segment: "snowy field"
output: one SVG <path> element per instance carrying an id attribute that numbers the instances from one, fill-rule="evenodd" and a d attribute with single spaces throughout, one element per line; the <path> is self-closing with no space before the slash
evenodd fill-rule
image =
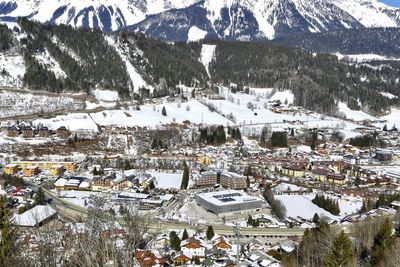
<path id="1" fill-rule="evenodd" d="M 182 180 L 182 173 L 178 172 L 179 173 L 173 173 L 157 172 L 153 171 L 147 173 L 151 174 L 156 179 L 155 186 L 158 188 L 165 188 L 163 189 L 169 188 L 173 188 L 180 189 Z"/>
<path id="2" fill-rule="evenodd" d="M 98 127 L 88 114 L 84 113 L 71 113 L 67 115 L 58 116 L 54 118 L 48 119 L 39 119 L 34 121 L 34 125 L 40 124 L 49 128 L 50 129 L 57 129 L 62 126 L 65 126 L 68 130 L 72 131 L 83 130 L 97 131 Z"/>
<path id="3" fill-rule="evenodd" d="M 362 200 L 358 199 L 345 200 L 336 198 L 338 197 L 328 196 L 339 201 L 340 211 L 341 211 L 340 216 L 335 216 L 321 208 L 320 208 L 311 202 L 315 195 L 316 194 L 307 194 L 305 195 L 277 195 L 276 198 L 282 201 L 287 210 L 287 217 L 295 217 L 299 216 L 306 219 L 312 219 L 315 213 L 326 216 L 332 219 L 339 219 L 349 214 L 355 213 L 361 208 L 362 204 Z"/>
<path id="4" fill-rule="evenodd" d="M 339 102 L 338 107 L 340 112 L 342 112 L 344 116 L 348 119 L 351 119 L 355 121 L 371 120 L 372 121 L 377 120 L 377 118 L 370 115 L 360 110 L 361 111 L 351 110 L 346 104 L 342 102 Z"/>
<path id="5" fill-rule="evenodd" d="M 92 118 L 97 124 L 106 126 L 109 125 L 134 126 L 146 126 L 153 127 L 159 125 L 176 122 L 177 123 L 181 123 L 186 120 L 188 120 L 192 123 L 219 124 L 225 125 L 229 123 L 229 120 L 223 117 L 215 112 L 211 112 L 207 107 L 195 100 L 193 100 L 186 103 L 168 103 L 157 105 L 153 105 L 147 104 L 140 107 L 140 110 L 118 110 L 106 111 L 92 114 Z M 161 111 L 164 105 L 166 109 L 167 116 L 162 116 Z"/>

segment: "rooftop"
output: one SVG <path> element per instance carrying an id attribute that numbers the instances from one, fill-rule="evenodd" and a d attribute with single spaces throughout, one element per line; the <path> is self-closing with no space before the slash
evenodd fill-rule
<path id="1" fill-rule="evenodd" d="M 261 201 L 261 199 L 256 197 L 250 196 L 243 192 L 234 190 L 227 190 L 223 191 L 217 191 L 213 192 L 201 193 L 197 194 L 197 196 L 203 199 L 212 204 L 220 206 L 224 206 L 242 203 L 246 202 Z"/>

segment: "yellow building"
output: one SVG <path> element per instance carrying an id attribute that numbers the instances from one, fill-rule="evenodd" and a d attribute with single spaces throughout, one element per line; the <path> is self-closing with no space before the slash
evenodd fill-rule
<path id="1" fill-rule="evenodd" d="M 28 167 L 24 168 L 24 176 L 29 177 L 35 176 L 39 174 L 40 170 L 38 166 L 26 166 Z"/>
<path id="2" fill-rule="evenodd" d="M 293 177 L 298 178 L 304 177 L 305 175 L 305 171 L 306 169 L 304 164 L 298 163 L 294 163 L 296 164 L 283 164 L 282 166 L 281 173 L 284 175 Z"/>
<path id="3" fill-rule="evenodd" d="M 327 181 L 333 184 L 339 185 L 343 185 L 345 182 L 345 177 L 343 175 L 335 173 L 331 173 L 333 174 L 328 174 L 326 178 Z"/>
<path id="4" fill-rule="evenodd" d="M 207 156 L 203 156 L 199 157 L 199 163 L 202 165 L 211 165 L 212 163 L 212 158 Z"/>
<path id="5" fill-rule="evenodd" d="M 20 161 L 16 162 L 13 162 L 13 164 L 17 164 L 23 169 L 24 169 L 29 166 L 37 166 L 42 170 L 51 170 L 54 165 L 62 165 L 65 170 L 71 172 L 75 172 L 77 168 L 77 164 L 74 162 L 54 162 L 36 161 Z"/>
<path id="6" fill-rule="evenodd" d="M 13 175 L 17 173 L 18 173 L 19 167 L 19 165 L 17 164 L 10 164 L 6 165 L 3 169 L 3 173 L 7 175 Z"/>
<path id="7" fill-rule="evenodd" d="M 56 165 L 53 165 L 50 170 L 50 174 L 53 176 L 59 176 L 63 174 L 65 170 L 64 166 L 60 164 Z"/>

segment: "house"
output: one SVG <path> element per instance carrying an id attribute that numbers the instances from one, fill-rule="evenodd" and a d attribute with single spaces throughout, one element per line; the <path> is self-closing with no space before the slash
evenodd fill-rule
<path id="1" fill-rule="evenodd" d="M 114 181 L 112 180 L 115 178 L 107 177 L 100 177 L 102 178 L 97 178 L 92 181 L 91 186 L 93 191 L 100 191 L 107 190 L 111 189 L 114 185 Z"/>
<path id="2" fill-rule="evenodd" d="M 62 126 L 58 128 L 56 132 L 57 136 L 58 137 L 62 139 L 68 139 L 71 134 L 66 128 L 65 126 Z"/>
<path id="3" fill-rule="evenodd" d="M 17 137 L 19 134 L 19 132 L 16 126 L 14 125 L 9 127 L 8 126 L 7 132 L 7 136 L 10 137 Z"/>
<path id="4" fill-rule="evenodd" d="M 112 185 L 112 189 L 116 191 L 121 191 L 128 188 L 131 188 L 134 184 L 131 180 L 127 179 L 123 179 L 118 181 L 117 181 Z"/>
<path id="5" fill-rule="evenodd" d="M 39 137 L 46 138 L 48 138 L 50 135 L 50 131 L 48 127 L 43 126 L 43 127 L 40 128 L 38 132 Z"/>
<path id="6" fill-rule="evenodd" d="M 156 248 L 160 250 L 163 250 L 170 245 L 170 240 L 168 235 L 166 234 L 161 234 L 156 237 L 154 243 Z"/>
<path id="7" fill-rule="evenodd" d="M 345 178 L 342 174 L 334 173 L 329 173 L 326 178 L 327 181 L 333 184 L 342 185 L 345 183 Z"/>
<path id="8" fill-rule="evenodd" d="M 38 175 L 40 172 L 40 170 L 38 166 L 27 166 L 24 170 L 24 176 L 28 177 L 32 177 Z"/>
<path id="9" fill-rule="evenodd" d="M 182 253 L 192 259 L 195 258 L 199 258 L 200 260 L 205 258 L 205 255 L 206 245 L 203 240 L 198 239 L 194 237 L 182 241 L 180 247 L 181 245 L 181 249 Z"/>
<path id="10" fill-rule="evenodd" d="M 136 250 L 135 254 L 135 258 L 136 260 L 139 264 L 139 266 L 144 267 L 158 266 L 162 266 L 167 263 L 167 260 L 162 257 L 157 250 Z"/>
<path id="11" fill-rule="evenodd" d="M 228 250 L 232 249 L 232 245 L 230 240 L 229 240 L 223 236 L 217 236 L 217 237 L 212 239 L 212 244 L 213 248 L 221 250 Z"/>
<path id="12" fill-rule="evenodd" d="M 200 158 L 199 156 L 199 161 L 200 165 L 204 165 L 208 166 L 208 165 L 212 164 L 212 158 L 207 156 L 201 156 Z"/>
<path id="13" fill-rule="evenodd" d="M 285 163 L 282 165 L 282 169 L 281 171 L 283 175 L 289 176 L 297 178 L 300 178 L 305 176 L 306 166 L 304 163 L 298 162 L 296 163 Z"/>
<path id="14" fill-rule="evenodd" d="M 29 139 L 27 138 L 33 138 L 34 134 L 34 132 L 32 128 L 33 127 L 27 126 L 25 126 L 22 131 L 23 138 Z"/>
<path id="15" fill-rule="evenodd" d="M 312 171 L 312 177 L 315 181 L 316 180 L 324 182 L 326 179 L 328 174 L 332 172 L 333 171 L 323 168 L 318 168 L 313 170 Z"/>
<path id="16" fill-rule="evenodd" d="M 9 164 L 5 165 L 3 169 L 3 173 L 7 175 L 14 175 L 18 173 L 19 169 L 19 165 L 17 164 Z"/>
<path id="17" fill-rule="evenodd" d="M 377 161 L 385 162 L 392 161 L 393 157 L 393 152 L 387 150 L 380 149 L 376 151 L 375 155 L 375 159 L 379 160 Z"/>
<path id="18" fill-rule="evenodd" d="M 64 166 L 61 164 L 55 164 L 57 165 L 53 165 L 50 169 L 50 175 L 53 176 L 59 176 L 64 174 L 65 170 Z"/>
<path id="19" fill-rule="evenodd" d="M 18 214 L 14 215 L 14 221 L 15 225 L 22 227 L 31 227 L 40 226 L 53 219 L 57 217 L 57 213 L 52 207 L 43 205 L 38 205 L 21 214 Z"/>
<path id="20" fill-rule="evenodd" d="M 191 262 L 192 259 L 188 256 L 183 253 L 184 252 L 179 252 L 179 253 L 175 255 L 174 260 L 177 264 L 182 265 L 184 265 L 190 262 Z"/>

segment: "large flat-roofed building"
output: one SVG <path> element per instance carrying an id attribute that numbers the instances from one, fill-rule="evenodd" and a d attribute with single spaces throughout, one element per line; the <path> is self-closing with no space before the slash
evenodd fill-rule
<path id="1" fill-rule="evenodd" d="M 204 193 L 200 193 L 195 196 L 196 202 L 203 207 L 203 208 L 216 214 L 220 217 L 227 216 L 231 216 L 249 213 L 254 212 L 261 208 L 263 202 L 260 198 L 251 196 L 243 192 L 234 190 L 228 190 L 224 191 L 220 191 Z"/>

